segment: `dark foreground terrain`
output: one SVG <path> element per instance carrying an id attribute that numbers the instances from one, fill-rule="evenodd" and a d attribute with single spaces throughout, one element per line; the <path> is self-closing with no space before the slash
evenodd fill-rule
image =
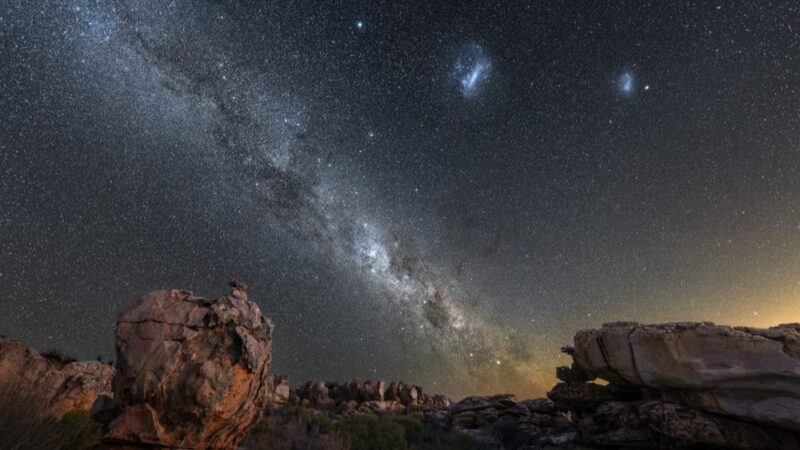
<path id="1" fill-rule="evenodd" d="M 400 382 L 354 380 L 347 382 L 309 381 L 291 390 L 288 378 L 269 374 L 272 324 L 247 297 L 245 285 L 232 281 L 232 292 L 210 301 L 186 290 L 158 291 L 146 295 L 119 313 L 116 334 L 117 364 L 74 361 L 55 351 L 40 353 L 0 334 L 0 449 L 311 449 L 464 449 L 637 448 L 800 449 L 800 324 L 786 324 L 766 329 L 718 326 L 711 323 L 675 323 L 652 325 L 617 323 L 576 333 L 573 345 L 562 350 L 573 357 L 573 366 L 557 368 L 558 382 L 544 398 L 521 400 L 511 395 L 469 397 L 454 403 L 444 396 L 427 394 L 421 387 Z"/>

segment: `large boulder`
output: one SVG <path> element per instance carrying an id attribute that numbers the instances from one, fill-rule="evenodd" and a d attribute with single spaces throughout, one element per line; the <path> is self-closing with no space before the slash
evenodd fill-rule
<path id="1" fill-rule="evenodd" d="M 263 316 L 257 305 L 248 299 L 243 285 L 232 281 L 233 292 L 214 300 L 194 296 L 192 292 L 183 290 L 157 291 L 146 295 L 119 313 L 116 331 L 117 371 L 114 381 L 115 404 L 120 413 L 110 424 L 105 440 L 108 444 L 203 449 L 233 449 L 249 427 L 259 418 L 271 394 L 268 371 L 271 360 L 271 322 Z"/>
<path id="2" fill-rule="evenodd" d="M 781 325 L 767 329 L 718 326 L 711 323 L 672 323 L 656 325 L 642 325 L 627 322 L 607 324 L 599 329 L 581 331 L 574 337 L 574 358 L 577 365 L 593 374 L 611 382 L 632 385 L 668 393 L 677 402 L 708 412 L 726 415 L 753 422 L 794 431 L 800 431 L 800 324 Z"/>
<path id="3" fill-rule="evenodd" d="M 44 356 L 35 350 L 23 346 L 19 341 L 0 335 L 0 389 L 17 389 L 20 395 L 27 395 L 26 402 L 33 410 L 59 418 L 65 413 L 74 410 L 89 411 L 100 396 L 111 395 L 111 381 L 115 370 L 110 365 L 100 362 L 68 362 L 54 354 Z"/>

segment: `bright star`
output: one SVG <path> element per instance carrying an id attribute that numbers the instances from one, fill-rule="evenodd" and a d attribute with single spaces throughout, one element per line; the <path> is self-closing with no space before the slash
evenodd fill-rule
<path id="1" fill-rule="evenodd" d="M 363 30 L 365 25 L 363 21 L 357 21 L 355 25 L 356 25 L 356 27 L 359 31 Z"/>

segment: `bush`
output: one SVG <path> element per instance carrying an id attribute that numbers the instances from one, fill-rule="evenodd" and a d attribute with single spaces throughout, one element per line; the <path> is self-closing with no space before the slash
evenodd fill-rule
<path id="1" fill-rule="evenodd" d="M 39 354 L 46 359 L 55 362 L 65 365 L 77 361 L 77 359 L 71 355 L 66 354 L 59 349 L 55 348 L 43 352 Z"/>
<path id="2" fill-rule="evenodd" d="M 250 430 L 241 445 L 250 450 L 342 450 L 346 449 L 361 450 L 482 450 L 486 447 L 478 444 L 470 437 L 455 430 L 423 421 L 424 417 L 411 414 L 389 414 L 385 415 L 363 414 L 348 416 L 340 416 L 301 407 L 286 407 L 273 410 Z"/>
<path id="3" fill-rule="evenodd" d="M 254 426 L 250 430 L 241 445 L 250 450 L 347 450 L 347 446 L 338 436 L 332 433 L 332 422 L 327 415 L 313 415 L 310 409 L 299 407 L 289 409 L 281 413 L 276 412 L 263 418 Z"/>
<path id="4" fill-rule="evenodd" d="M 381 450 L 480 450 L 484 448 L 468 436 L 457 431 L 440 428 L 427 423 L 412 415 L 387 415 L 383 416 L 367 415 L 356 415 L 341 420 L 337 425 L 337 433 L 350 444 L 350 448 L 354 450 L 376 449 Z"/>
<path id="5" fill-rule="evenodd" d="M 101 426 L 90 418 L 88 412 L 82 411 L 67 412 L 60 420 L 38 413 L 44 409 L 46 402 L 41 396 L 31 392 L 26 387 L 19 385 L 4 386 L 0 392 L 0 449 L 9 450 L 87 450 L 97 445 L 102 435 Z"/>
<path id="6" fill-rule="evenodd" d="M 92 448 L 99 443 L 103 435 L 102 428 L 100 424 L 92 420 L 88 411 L 81 411 L 75 410 L 65 414 L 58 423 L 57 427 L 61 435 L 64 439 L 60 449 L 63 450 L 84 450 Z"/>
<path id="7" fill-rule="evenodd" d="M 337 429 L 338 434 L 349 443 L 351 450 L 405 450 L 409 448 L 406 438 L 406 428 L 400 423 L 389 416 L 377 416 L 368 414 L 351 416 L 339 422 Z"/>

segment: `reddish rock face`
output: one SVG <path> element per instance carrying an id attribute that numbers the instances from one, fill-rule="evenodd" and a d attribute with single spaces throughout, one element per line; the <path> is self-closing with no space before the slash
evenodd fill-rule
<path id="1" fill-rule="evenodd" d="M 33 408 L 39 412 L 52 415 L 58 419 L 65 413 L 72 410 L 89 411 L 99 396 L 111 394 L 111 381 L 115 370 L 111 366 L 98 362 L 74 362 L 66 363 L 41 356 L 37 351 L 23 346 L 19 341 L 0 335 L 0 387 L 24 386 L 26 390 L 35 395 Z"/>
<path id="2" fill-rule="evenodd" d="M 120 313 L 116 329 L 117 373 L 114 379 L 115 405 L 122 412 L 110 424 L 106 442 L 121 445 L 138 445 L 201 449 L 233 449 L 249 427 L 257 420 L 269 397 L 271 383 L 267 374 L 271 359 L 271 322 L 263 316 L 255 303 L 249 301 L 242 285 L 235 285 L 232 293 L 213 300 L 194 296 L 190 291 L 159 291 L 148 294 Z"/>

